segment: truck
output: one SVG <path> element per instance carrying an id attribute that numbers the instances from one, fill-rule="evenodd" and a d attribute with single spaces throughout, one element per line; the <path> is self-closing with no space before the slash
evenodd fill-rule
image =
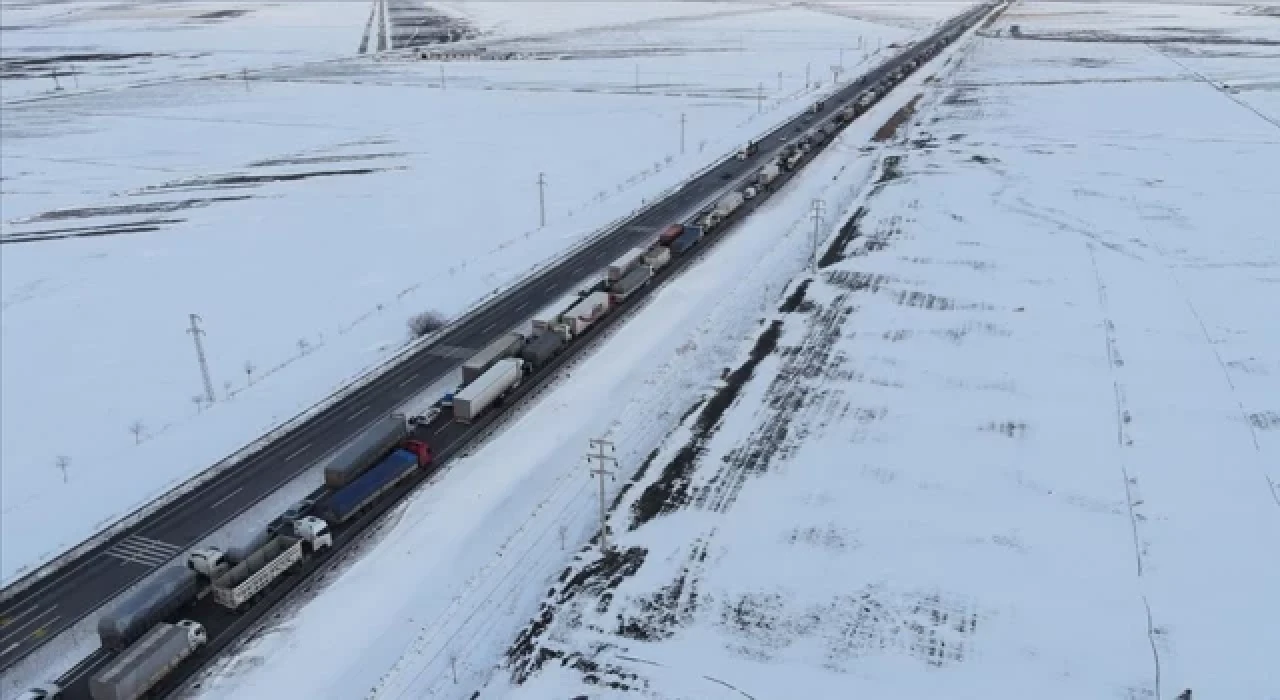
<path id="1" fill-rule="evenodd" d="M 567 341 L 572 334 L 567 323 L 563 321 L 564 312 L 580 301 L 581 297 L 579 292 L 573 291 L 550 305 L 534 316 L 531 322 L 531 335 L 536 335 L 543 330 L 550 330 L 559 334 Z"/>
<path id="2" fill-rule="evenodd" d="M 195 553 L 192 557 L 193 568 L 212 579 L 211 590 L 215 602 L 231 610 L 240 611 L 273 583 L 317 552 L 325 550 L 333 545 L 328 523 L 318 518 L 307 516 L 292 522 L 293 535 L 281 534 L 269 540 L 238 563 L 223 571 L 216 568 L 204 571 L 199 570 Z M 211 561 L 213 556 L 199 561 Z"/>
<path id="3" fill-rule="evenodd" d="M 597 291 L 586 296 L 576 305 L 564 314 L 564 321 L 569 324 L 572 333 L 576 336 L 582 333 L 609 310 L 610 300 L 608 293 Z"/>
<path id="4" fill-rule="evenodd" d="M 200 623 L 190 620 L 182 620 L 175 624 L 162 622 L 154 626 L 139 640 L 105 666 L 89 680 L 89 693 L 94 700 L 136 700 L 142 697 L 158 682 L 193 653 L 207 642 L 207 633 Z"/>
<path id="5" fill-rule="evenodd" d="M 757 176 L 757 183 L 762 187 L 766 187 L 776 179 L 781 173 L 781 168 L 777 162 L 772 162 L 761 169 Z"/>
<path id="6" fill-rule="evenodd" d="M 541 367 L 564 348 L 566 341 L 560 334 L 552 331 L 542 331 L 531 338 L 521 351 L 520 358 L 526 361 L 533 368 Z"/>
<path id="7" fill-rule="evenodd" d="M 425 442 L 411 439 L 406 441 L 386 455 L 369 470 L 343 488 L 331 493 L 317 505 L 317 514 L 332 527 L 346 522 L 375 502 L 380 496 L 400 483 L 418 468 L 427 466 L 432 460 L 431 450 Z M 519 360 L 504 360 L 498 363 L 511 362 Z"/>
<path id="8" fill-rule="evenodd" d="M 355 438 L 343 445 L 328 457 L 323 470 L 325 485 L 335 489 L 343 487 L 369 468 L 389 450 L 394 446 L 404 440 L 408 433 L 407 419 L 403 414 L 393 413 L 384 417 Z"/>
<path id="9" fill-rule="evenodd" d="M 726 195 L 717 202 L 713 211 L 721 221 L 726 218 L 740 207 L 745 200 L 744 196 L 741 192 L 735 191 Z"/>
<path id="10" fill-rule="evenodd" d="M 453 409 L 455 420 L 464 423 L 470 423 L 487 408 L 520 384 L 524 374 L 524 361 L 518 358 L 510 358 L 498 362 L 487 372 L 455 396 Z"/>
<path id="11" fill-rule="evenodd" d="M 611 283 L 616 282 L 622 279 L 632 271 L 642 260 L 646 250 L 642 248 L 633 248 L 609 265 L 606 271 L 606 280 Z"/>
<path id="12" fill-rule="evenodd" d="M 463 364 L 462 369 L 462 381 L 465 386 L 483 374 L 497 362 L 514 356 L 519 353 L 525 341 L 524 335 L 514 332 L 503 335 Z"/>
<path id="13" fill-rule="evenodd" d="M 674 241 L 671 247 L 673 254 L 682 254 L 699 241 L 703 235 L 703 228 L 699 226 L 688 226 L 684 235 Z"/>
<path id="14" fill-rule="evenodd" d="M 173 566 L 162 571 L 153 578 L 143 584 L 99 618 L 97 627 L 102 646 L 113 651 L 119 651 L 129 646 L 155 624 L 195 599 L 200 592 L 201 584 L 199 575 L 183 566 Z"/>
<path id="15" fill-rule="evenodd" d="M 646 265 L 640 265 L 634 269 L 625 277 L 614 284 L 611 290 L 612 301 L 616 304 L 624 300 L 649 281 L 652 276 L 652 269 Z"/>
<path id="16" fill-rule="evenodd" d="M 811 104 L 807 111 L 811 114 L 816 114 L 822 111 L 825 107 L 825 100 L 819 100 L 812 104 Z"/>
<path id="17" fill-rule="evenodd" d="M 753 156 L 758 152 L 759 145 L 757 141 L 750 140 L 737 152 L 737 159 L 744 161 Z"/>
<path id="18" fill-rule="evenodd" d="M 647 252 L 644 258 L 644 264 L 655 271 L 662 268 L 670 262 L 671 256 L 669 249 L 661 245 L 656 245 Z"/>
<path id="19" fill-rule="evenodd" d="M 684 225 L 679 223 L 675 223 L 669 225 L 663 229 L 658 238 L 658 243 L 662 245 L 668 245 L 682 234 L 684 230 Z"/>
<path id="20" fill-rule="evenodd" d="M 804 155 L 803 152 L 798 151 L 787 158 L 786 163 L 788 169 L 794 170 L 797 166 Z"/>

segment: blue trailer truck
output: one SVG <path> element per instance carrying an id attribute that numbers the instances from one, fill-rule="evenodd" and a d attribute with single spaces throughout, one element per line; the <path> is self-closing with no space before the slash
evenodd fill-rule
<path id="1" fill-rule="evenodd" d="M 678 255 L 684 253 L 701 239 L 703 234 L 703 227 L 690 225 L 685 227 L 683 233 L 671 243 L 670 249 L 672 253 Z"/>
<path id="2" fill-rule="evenodd" d="M 342 488 L 331 493 L 317 505 L 317 514 L 332 526 L 346 522 L 372 504 L 382 495 L 406 479 L 418 468 L 427 466 L 432 460 L 430 449 L 426 443 L 418 440 L 407 440 L 380 460 L 377 464 Z"/>
<path id="3" fill-rule="evenodd" d="M 129 646 L 157 623 L 195 599 L 200 592 L 201 584 L 198 574 L 183 566 L 175 566 L 164 570 L 135 590 L 100 617 L 97 626 L 102 646 L 110 650 L 119 651 Z"/>

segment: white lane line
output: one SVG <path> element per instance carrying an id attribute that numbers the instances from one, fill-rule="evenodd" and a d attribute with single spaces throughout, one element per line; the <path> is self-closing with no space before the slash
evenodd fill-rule
<path id="1" fill-rule="evenodd" d="M 309 441 L 307 444 L 296 450 L 285 457 L 284 461 L 290 461 L 299 454 L 307 449 L 312 445 Z"/>
<path id="2" fill-rule="evenodd" d="M 400 387 L 404 387 L 414 381 L 418 376 L 416 373 L 412 374 L 399 384 Z"/>
<path id="3" fill-rule="evenodd" d="M 487 333 L 493 329 L 495 327 L 496 323 L 490 323 L 482 329 L 481 328 L 481 333 Z"/>
<path id="4" fill-rule="evenodd" d="M 241 491 L 243 487 L 241 487 L 236 489 L 217 501 L 211 504 L 210 508 L 216 508 L 237 494 Z"/>
<path id="5" fill-rule="evenodd" d="M 22 610 L 22 611 L 12 615 L 7 615 L 0 619 L 0 630 L 2 630 L 10 625 L 35 611 L 39 607 L 39 603 L 34 603 Z"/>
<path id="6" fill-rule="evenodd" d="M 26 636 L 22 631 L 32 627 L 40 628 L 60 618 L 60 615 L 55 615 L 51 618 L 48 618 L 56 611 L 56 604 L 44 610 L 24 623 L 10 630 L 0 637 L 0 643 L 9 642 L 15 642 L 6 648 L 6 652 L 23 642 L 22 637 Z M 47 622 L 40 624 L 36 624 L 46 620 Z"/>
<path id="7" fill-rule="evenodd" d="M 349 422 L 362 414 L 368 410 L 368 405 L 365 405 L 356 412 L 347 418 L 346 421 Z"/>
<path id="8" fill-rule="evenodd" d="M 525 300 L 518 305 L 515 310 L 517 311 L 521 311 L 529 306 L 529 301 Z"/>
<path id="9" fill-rule="evenodd" d="M 445 429 L 451 425 L 451 422 L 447 422 L 444 424 L 433 433 L 433 435 L 437 435 Z"/>

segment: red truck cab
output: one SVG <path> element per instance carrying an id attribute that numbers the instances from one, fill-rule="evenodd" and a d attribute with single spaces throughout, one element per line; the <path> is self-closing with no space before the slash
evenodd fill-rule
<path id="1" fill-rule="evenodd" d="M 432 463 L 433 457 L 432 452 L 429 446 L 425 441 L 415 440 L 406 440 L 401 447 L 417 455 L 419 467 L 424 467 Z"/>

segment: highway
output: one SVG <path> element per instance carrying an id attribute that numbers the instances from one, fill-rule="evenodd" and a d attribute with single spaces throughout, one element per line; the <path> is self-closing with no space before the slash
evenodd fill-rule
<path id="1" fill-rule="evenodd" d="M 802 114 L 763 137 L 759 151 L 744 162 L 732 159 L 717 165 L 669 196 L 543 272 L 523 282 L 381 375 L 245 460 L 17 595 L 0 606 L 0 669 L 5 669 L 98 608 L 268 495 L 378 419 L 453 372 L 462 361 L 500 335 L 527 321 L 534 313 L 584 285 L 585 281 L 628 249 L 650 241 L 663 226 L 691 216 L 740 177 L 766 164 L 789 137 L 832 115 L 867 85 L 876 83 L 914 56 L 915 48 L 842 88 L 816 117 Z M 473 426 L 434 422 L 416 430 L 433 445 L 442 463 L 497 417 L 493 415 Z M 207 599 L 185 613 L 210 625 L 210 639 L 244 631 L 242 622 L 253 615 L 237 616 L 218 610 Z M 81 681 L 107 657 L 100 649 L 69 676 Z M 338 545 L 346 542 L 367 524 L 375 511 L 338 536 Z M 945 25 L 940 34 L 974 15 L 968 12 Z M 400 497 L 419 482 L 414 479 L 393 495 Z"/>

